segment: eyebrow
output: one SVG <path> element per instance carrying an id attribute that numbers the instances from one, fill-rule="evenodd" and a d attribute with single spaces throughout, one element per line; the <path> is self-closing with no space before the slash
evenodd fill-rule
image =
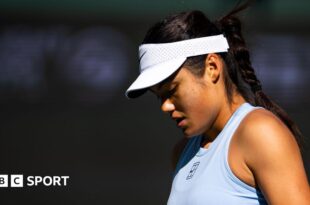
<path id="1" fill-rule="evenodd" d="M 157 91 L 151 90 L 154 94 L 159 95 L 161 95 L 169 91 L 170 89 L 170 87 L 175 86 L 175 88 L 178 84 L 178 81 L 173 81 L 175 82 L 168 83 L 170 84 L 164 83 L 158 87 L 159 88 L 155 90 Z"/>
<path id="2" fill-rule="evenodd" d="M 158 85 L 157 91 L 161 91 L 161 90 L 169 85 L 169 82 L 167 78 L 167 81 L 164 81 Z M 171 82 L 171 84 L 172 84 L 172 83 Z"/>
<path id="3" fill-rule="evenodd" d="M 178 79 L 176 79 L 177 73 L 178 75 L 179 69 L 178 71 L 174 73 L 166 79 L 162 81 L 162 82 L 158 84 L 158 89 L 156 90 L 161 90 L 163 86 L 164 87 L 170 80 L 171 84 L 172 85 L 178 82 Z"/>

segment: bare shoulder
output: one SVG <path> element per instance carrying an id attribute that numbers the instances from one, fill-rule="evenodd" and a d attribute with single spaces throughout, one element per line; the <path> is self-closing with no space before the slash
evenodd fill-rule
<path id="1" fill-rule="evenodd" d="M 238 146 L 242 154 L 244 161 L 253 174 L 254 178 L 267 200 L 269 204 L 308 204 L 310 197 L 309 187 L 300 151 L 294 136 L 283 122 L 271 112 L 263 109 L 258 109 L 249 113 L 243 120 L 237 130 L 237 134 Z"/>
<path id="2" fill-rule="evenodd" d="M 265 109 L 256 109 L 248 114 L 243 120 L 240 125 L 238 129 L 239 139 L 244 145 L 252 150 L 260 150 L 267 154 L 274 154 L 278 151 L 283 151 L 288 152 L 287 148 L 300 152 L 297 143 L 294 136 L 285 124 L 276 116 L 271 112 Z"/>

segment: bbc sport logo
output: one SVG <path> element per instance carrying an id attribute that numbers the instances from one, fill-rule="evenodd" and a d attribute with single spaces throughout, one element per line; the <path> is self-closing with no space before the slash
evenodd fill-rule
<path id="1" fill-rule="evenodd" d="M 4 174 L 6 175 L 0 175 L 0 188 L 5 187 L 24 187 L 24 185 L 28 187 L 35 186 L 46 186 L 48 187 L 53 186 L 53 187 L 57 186 L 61 187 L 63 186 L 67 186 L 69 178 L 71 177 L 67 176 L 29 176 L 25 177 L 25 182 L 24 179 L 24 175 L 16 174 L 8 175 Z"/>

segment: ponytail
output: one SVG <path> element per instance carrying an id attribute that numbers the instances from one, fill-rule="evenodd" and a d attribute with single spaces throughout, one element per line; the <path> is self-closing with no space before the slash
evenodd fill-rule
<path id="1" fill-rule="evenodd" d="M 292 121 L 286 112 L 278 105 L 267 96 L 263 91 L 262 86 L 260 81 L 256 75 L 250 59 L 250 55 L 248 50 L 244 39 L 241 32 L 241 24 L 240 20 L 236 17 L 234 15 L 248 7 L 250 2 L 249 1 L 239 6 L 234 9 L 227 15 L 222 18 L 215 23 L 220 31 L 225 35 L 228 40 L 230 48 L 229 52 L 232 57 L 233 55 L 235 67 L 236 68 L 228 68 L 228 70 L 232 70 L 236 69 L 236 71 L 228 71 L 229 76 L 236 86 L 239 92 L 240 88 L 235 76 L 231 76 L 231 73 L 239 72 L 244 82 L 247 83 L 252 93 L 253 99 L 255 105 L 263 107 L 270 111 L 282 120 L 283 123 L 288 127 L 295 137 L 295 138 L 301 148 L 302 142 L 302 135 L 299 129 L 296 124 Z M 243 91 L 239 93 L 243 95 Z"/>

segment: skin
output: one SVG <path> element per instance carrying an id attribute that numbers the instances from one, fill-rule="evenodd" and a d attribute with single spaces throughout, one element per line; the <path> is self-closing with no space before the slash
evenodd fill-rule
<path id="1" fill-rule="evenodd" d="M 294 204 L 305 205 L 310 203 L 310 191 L 303 163 L 299 149 L 294 137 L 286 126 L 275 115 L 268 111 L 263 109 L 258 109 L 249 113 L 243 120 L 235 132 L 230 143 L 229 149 L 228 160 L 231 170 L 240 180 L 253 187 L 259 188 L 263 193 L 268 203 L 272 205 Z M 205 140 L 201 146 L 207 148 L 213 141 L 221 131 L 231 116 L 239 106 L 245 102 L 244 98 L 234 90 L 232 104 L 227 101 L 223 76 L 224 63 L 220 56 L 213 54 L 209 54 L 205 63 L 205 71 L 203 77 L 196 77 L 185 67 L 180 68 L 178 72 L 169 79 L 155 86 L 151 87 L 151 91 L 161 99 L 161 110 L 169 115 L 183 131 L 185 137 L 177 145 L 175 149 L 175 153 L 180 153 L 189 138 L 202 134 Z M 177 162 L 178 154 L 174 154 L 174 161 Z"/>

